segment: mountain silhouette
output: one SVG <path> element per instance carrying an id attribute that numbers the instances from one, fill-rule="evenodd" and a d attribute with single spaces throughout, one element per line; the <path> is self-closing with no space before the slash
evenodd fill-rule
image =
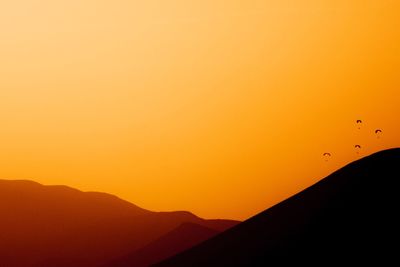
<path id="1" fill-rule="evenodd" d="M 223 220 L 204 220 L 186 211 L 170 212 L 152 212 L 138 207 L 126 201 L 105 193 L 84 192 L 64 186 L 46 186 L 30 181 L 20 181 L 0 180 L 0 267 L 91 267 L 104 265 L 112 260 L 129 254 L 149 244 L 186 223 L 191 223 L 218 232 L 222 231 L 237 224 L 237 221 Z M 185 249 L 185 243 L 177 240 L 178 251 Z M 193 227 L 195 237 L 200 232 Z M 163 257 L 175 255 L 164 252 Z M 167 244 L 173 247 L 173 239 Z M 192 243 L 188 242 L 188 248 Z"/>
<path id="2" fill-rule="evenodd" d="M 400 148 L 380 152 L 350 164 L 303 191 L 244 222 L 180 254 L 153 266 L 160 267 L 170 267 L 263 266 L 276 266 L 305 265 L 326 266 L 331 264 L 342 265 L 353 264 L 357 266 L 374 263 L 381 266 L 397 265 L 398 260 L 397 253 L 398 214 L 399 208 L 398 197 L 399 191 L 397 184 L 400 177 Z"/>
<path id="3" fill-rule="evenodd" d="M 219 231 L 198 224 L 190 223 L 184 223 L 175 229 L 154 241 L 153 242 L 122 258 L 105 265 L 104 267 L 146 267 L 177 254 L 216 235 Z"/>

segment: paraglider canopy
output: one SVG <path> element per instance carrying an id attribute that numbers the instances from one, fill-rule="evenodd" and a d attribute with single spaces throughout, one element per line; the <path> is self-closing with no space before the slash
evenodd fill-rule
<path id="1" fill-rule="evenodd" d="M 325 161 L 329 161 L 328 160 L 331 156 L 331 154 L 327 152 L 323 154 L 323 155 L 325 159 Z"/>
<path id="2" fill-rule="evenodd" d="M 377 138 L 380 138 L 381 133 L 382 135 L 382 130 L 381 129 L 377 129 L 376 131 L 375 129 L 375 133 L 377 136 Z"/>

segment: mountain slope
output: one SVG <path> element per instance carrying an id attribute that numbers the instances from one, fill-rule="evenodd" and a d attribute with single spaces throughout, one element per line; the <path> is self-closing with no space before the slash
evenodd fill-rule
<path id="1" fill-rule="evenodd" d="M 237 223 L 233 221 L 217 220 L 204 220 L 188 212 L 152 212 L 138 207 L 109 194 L 88 192 L 83 192 L 64 186 L 45 186 L 29 181 L 16 181 L 0 180 L 0 267 L 47 267 L 51 266 L 64 267 L 70 266 L 77 267 L 86 267 L 97 266 L 128 254 L 148 244 L 176 228 L 183 223 L 193 223 L 214 229 L 227 228 Z"/>
<path id="2" fill-rule="evenodd" d="M 185 223 L 151 243 L 124 257 L 107 265 L 109 267 L 145 267 L 175 255 L 200 243 L 214 236 L 220 232 L 218 231 L 201 225 L 190 223 Z"/>
<path id="3" fill-rule="evenodd" d="M 399 209 L 397 183 L 400 177 L 400 149 L 392 149 L 380 152 L 350 164 L 305 190 L 227 231 L 193 248 L 156 265 L 157 267 L 242 266 L 278 266 L 292 264 L 302 264 L 323 266 L 331 263 L 342 264 L 348 263 L 359 264 L 392 262 L 398 262 L 394 245 L 397 241 L 398 224 L 397 215 Z"/>

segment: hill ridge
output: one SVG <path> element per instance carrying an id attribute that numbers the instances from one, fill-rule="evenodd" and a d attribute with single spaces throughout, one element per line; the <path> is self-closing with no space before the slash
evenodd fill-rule
<path id="1" fill-rule="evenodd" d="M 376 260 L 389 254 L 389 258 L 394 259 L 388 240 L 395 229 L 390 227 L 395 218 L 393 212 L 398 209 L 398 201 L 396 197 L 396 178 L 400 178 L 398 167 L 400 164 L 400 148 L 394 148 L 375 153 L 349 164 L 300 192 L 238 225 L 180 254 L 153 266 L 164 267 L 178 267 L 189 266 L 193 267 L 218 266 L 266 266 L 272 263 L 308 263 L 328 260 L 343 261 L 347 258 L 351 261 L 355 262 L 372 257 Z"/>

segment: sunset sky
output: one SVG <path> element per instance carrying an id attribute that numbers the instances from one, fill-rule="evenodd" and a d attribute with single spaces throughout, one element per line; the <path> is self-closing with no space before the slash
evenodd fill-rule
<path id="1" fill-rule="evenodd" d="M 101 191 L 111 193 L 147 209 L 159 211 L 188 210 L 206 218 L 222 218 L 245 219 L 310 185 L 347 163 L 381 149 L 400 146 L 400 1 L 396 0 L 270 0 L 112 0 L 15 0 L 0 2 L 0 179 L 29 179 L 45 184 L 64 184 L 86 191 Z M 329 151 L 333 156 L 327 162 L 322 155 Z M 379 139 L 374 132 L 378 128 L 384 131 Z M 363 119 L 361 129 L 357 129 L 356 119 Z M 356 143 L 363 147 L 358 155 L 355 150 Z"/>

